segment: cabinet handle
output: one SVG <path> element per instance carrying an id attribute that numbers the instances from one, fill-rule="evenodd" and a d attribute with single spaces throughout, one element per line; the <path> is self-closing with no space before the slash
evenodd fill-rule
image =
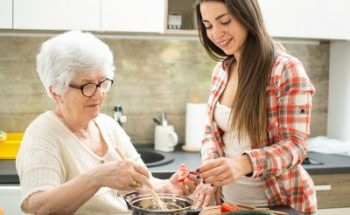
<path id="1" fill-rule="evenodd" d="M 331 189 L 331 185 L 316 185 L 315 187 L 316 191 L 330 191 Z"/>

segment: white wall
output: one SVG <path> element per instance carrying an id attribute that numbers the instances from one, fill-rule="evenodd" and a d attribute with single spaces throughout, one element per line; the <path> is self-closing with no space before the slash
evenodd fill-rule
<path id="1" fill-rule="evenodd" d="M 331 138 L 337 139 L 350 142 L 350 41 L 332 41 L 330 51 L 330 59 L 329 82 L 329 92 L 328 115 L 328 122 L 327 135 Z"/>

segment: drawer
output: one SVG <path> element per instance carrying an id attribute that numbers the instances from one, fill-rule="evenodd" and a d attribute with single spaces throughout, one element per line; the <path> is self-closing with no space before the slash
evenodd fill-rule
<path id="1" fill-rule="evenodd" d="M 350 200 L 349 196 L 350 190 L 350 174 L 328 174 L 326 175 L 311 175 L 314 181 L 316 188 L 317 198 L 318 204 L 318 208 L 322 209 L 323 208 L 331 208 L 350 207 Z"/>

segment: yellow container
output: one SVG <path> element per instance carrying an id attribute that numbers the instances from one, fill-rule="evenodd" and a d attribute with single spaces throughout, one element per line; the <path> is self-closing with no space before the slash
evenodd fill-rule
<path id="1" fill-rule="evenodd" d="M 24 134 L 22 133 L 7 133 L 7 137 L 5 141 L 0 141 L 0 159 L 15 159 L 21 143 Z"/>

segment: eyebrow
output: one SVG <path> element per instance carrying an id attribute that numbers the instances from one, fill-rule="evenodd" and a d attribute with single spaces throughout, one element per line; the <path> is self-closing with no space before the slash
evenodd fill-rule
<path id="1" fill-rule="evenodd" d="M 93 83 L 95 80 L 87 78 L 86 78 L 82 80 L 81 81 L 81 82 L 86 83 Z M 103 81 L 107 79 L 105 78 L 101 80 L 98 80 L 98 84 L 99 83 Z"/>
<path id="2" fill-rule="evenodd" d="M 227 15 L 229 14 L 227 13 L 223 13 L 225 14 L 222 14 L 216 17 L 215 20 L 218 20 Z M 202 22 L 210 22 L 208 20 L 204 20 L 203 18 Z"/>

